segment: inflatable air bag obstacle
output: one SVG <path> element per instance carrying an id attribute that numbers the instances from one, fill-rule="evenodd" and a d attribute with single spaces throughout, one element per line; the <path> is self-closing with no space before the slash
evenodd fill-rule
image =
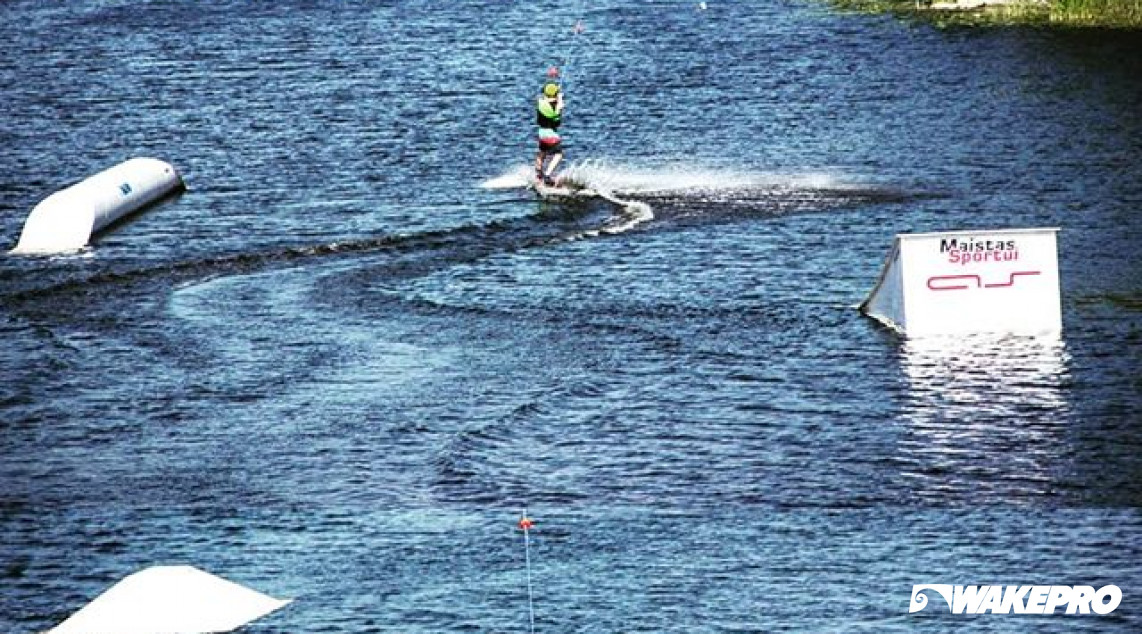
<path id="1" fill-rule="evenodd" d="M 92 235 L 118 220 L 147 206 L 185 187 L 180 175 L 170 164 L 153 158 L 133 158 L 53 194 L 36 205 L 26 220 L 20 239 L 13 253 L 28 254 L 56 253 L 78 250 L 87 245 Z"/>
<path id="2" fill-rule="evenodd" d="M 1030 335 L 1057 333 L 1061 331 L 1060 289 L 1057 259 L 1057 228 L 1035 228 L 897 235 L 875 287 L 860 307 L 862 312 L 910 337 L 929 335 L 991 332 Z"/>

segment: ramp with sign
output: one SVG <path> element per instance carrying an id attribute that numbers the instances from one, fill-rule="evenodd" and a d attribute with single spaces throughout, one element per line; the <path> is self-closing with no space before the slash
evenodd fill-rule
<path id="1" fill-rule="evenodd" d="M 908 234 L 897 234 L 876 285 L 860 308 L 862 312 L 910 337 L 938 334 L 959 334 L 981 332 L 1007 332 L 1017 334 L 1041 334 L 1061 332 L 1060 291 L 1057 258 L 1057 228 L 1038 228 Z"/>

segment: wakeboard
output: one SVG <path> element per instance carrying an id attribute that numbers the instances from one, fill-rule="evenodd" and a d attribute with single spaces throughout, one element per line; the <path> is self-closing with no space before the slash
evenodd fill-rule
<path id="1" fill-rule="evenodd" d="M 583 198 L 594 197 L 598 195 L 595 191 L 569 179 L 557 179 L 553 185 L 549 185 L 539 182 L 533 182 L 531 186 L 540 198 L 545 199 L 578 198 Z"/>

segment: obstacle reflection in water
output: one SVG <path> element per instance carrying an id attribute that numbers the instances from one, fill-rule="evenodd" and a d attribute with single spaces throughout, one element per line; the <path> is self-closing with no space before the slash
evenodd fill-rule
<path id="1" fill-rule="evenodd" d="M 1009 500 L 1057 495 L 1059 489 L 1053 475 L 1068 454 L 1065 430 L 1069 413 L 1067 355 L 1063 342 L 1057 337 L 977 336 L 965 337 L 934 337 L 908 340 L 903 344 L 900 360 L 908 384 L 904 412 L 906 427 L 897 454 L 904 463 L 901 473 L 919 501 L 959 499 L 965 501 Z"/>

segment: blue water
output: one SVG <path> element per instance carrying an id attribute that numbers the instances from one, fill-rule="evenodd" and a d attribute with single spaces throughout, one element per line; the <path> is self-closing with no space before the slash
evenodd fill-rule
<path id="1" fill-rule="evenodd" d="M 0 3 L 0 249 L 15 246 L 26 212 L 52 191 L 135 155 L 162 157 L 183 172 L 190 191 L 115 227 L 78 255 L 0 258 L 0 632 L 47 630 L 128 573 L 156 564 L 189 564 L 296 603 L 246 628 L 249 632 L 527 631 L 524 537 L 515 524 L 525 506 L 536 523 L 530 539 L 536 631 L 1137 631 L 1142 628 L 1142 338 L 1142 41 L 1132 33 L 1002 29 L 946 29 L 887 17 L 840 13 L 811 0 L 758 3 L 536 2 L 14 2 Z M 970 339 L 935 346 L 899 339 L 853 309 L 870 289 L 896 232 L 1024 226 L 1059 226 L 1064 332 L 1060 340 Z M 912 584 L 1119 585 L 1123 604 L 1106 617 L 907 614 Z M 588 200 L 543 203 L 509 183 L 532 161 L 531 100 L 549 64 L 565 62 L 569 169 L 634 205 Z"/>

